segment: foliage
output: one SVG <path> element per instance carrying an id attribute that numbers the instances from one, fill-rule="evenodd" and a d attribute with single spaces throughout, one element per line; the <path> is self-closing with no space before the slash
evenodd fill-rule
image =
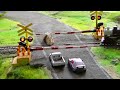
<path id="1" fill-rule="evenodd" d="M 6 79 L 7 75 L 8 74 L 6 74 L 11 65 L 10 60 L 7 58 L 3 60 L 0 58 L 0 79 Z"/>
<path id="2" fill-rule="evenodd" d="M 42 14 L 48 15 L 59 20 L 60 21 L 76 29 L 81 30 L 87 30 L 92 29 L 94 28 L 96 23 L 95 23 L 96 21 L 95 20 L 91 20 L 90 16 L 90 12 L 88 11 L 60 11 L 55 14 L 50 14 L 50 12 L 46 11 L 42 11 L 42 12 L 40 11 L 39 13 L 44 13 Z M 118 11 L 114 12 L 116 11 L 108 11 L 110 12 L 106 11 L 103 11 L 102 18 L 102 19 L 97 22 L 104 22 L 104 26 L 106 27 L 107 26 L 113 26 L 117 24 L 117 23 L 114 22 L 119 18 L 120 14 L 120 12 Z M 51 12 L 53 12 L 52 10 Z"/>
<path id="3" fill-rule="evenodd" d="M 7 78 L 10 79 L 49 79 L 49 77 L 47 71 L 46 72 L 45 68 L 41 67 L 42 68 L 35 68 L 28 66 L 20 66 L 22 67 L 18 67 L 14 69 L 10 72 L 11 74 L 12 75 Z"/>
<path id="4" fill-rule="evenodd" d="M 7 45 L 17 45 L 17 43 L 19 40 L 19 39 L 18 35 L 17 30 L 21 28 L 16 27 L 18 26 L 16 25 L 20 22 L 16 22 L 8 19 L 2 18 L 0 18 L 0 46 Z"/>
<path id="5" fill-rule="evenodd" d="M 120 68 L 119 70 L 120 66 L 120 63 L 117 65 L 112 64 L 111 62 L 116 59 L 119 59 L 120 61 L 120 50 L 119 49 L 117 50 L 118 49 L 109 48 L 109 49 L 101 47 L 92 47 L 91 49 L 92 53 L 99 59 L 97 61 L 102 65 L 105 67 L 112 67 L 114 71 L 118 74 L 120 74 Z"/>

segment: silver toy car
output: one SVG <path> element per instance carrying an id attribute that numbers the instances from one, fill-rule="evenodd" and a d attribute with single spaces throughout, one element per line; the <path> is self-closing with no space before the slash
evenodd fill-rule
<path id="1" fill-rule="evenodd" d="M 61 52 L 53 52 L 55 53 L 50 53 L 49 58 L 51 63 L 53 67 L 56 66 L 65 66 L 65 60 L 62 55 Z"/>
<path id="2" fill-rule="evenodd" d="M 86 72 L 86 66 L 83 61 L 82 59 L 78 58 L 70 58 L 68 61 L 68 66 L 73 70 L 71 71 L 78 72 Z"/>

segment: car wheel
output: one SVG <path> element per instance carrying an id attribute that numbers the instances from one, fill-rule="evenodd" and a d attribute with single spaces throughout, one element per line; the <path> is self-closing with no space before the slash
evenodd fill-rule
<path id="1" fill-rule="evenodd" d="M 54 68 L 53 64 L 52 67 Z"/>
<path id="2" fill-rule="evenodd" d="M 76 72 L 76 70 L 72 67 L 71 67 L 73 72 Z"/>
<path id="3" fill-rule="evenodd" d="M 86 69 L 83 71 L 86 72 Z"/>
<path id="4" fill-rule="evenodd" d="M 68 61 L 68 65 L 70 68 L 70 63 Z"/>
<path id="5" fill-rule="evenodd" d="M 69 62 L 68 61 L 68 66 L 71 70 L 72 68 Z"/>
<path id="6" fill-rule="evenodd" d="M 51 60 L 49 55 L 49 57 L 50 62 Z"/>
<path id="7" fill-rule="evenodd" d="M 51 61 L 51 65 L 54 69 L 55 65 L 54 67 Z"/>
<path id="8" fill-rule="evenodd" d="M 50 62 L 52 67 L 54 67 L 50 58 L 49 56 L 49 58 Z"/>
<path id="9" fill-rule="evenodd" d="M 75 71 L 70 63 L 69 62 L 69 66 L 72 71 Z"/>
<path id="10" fill-rule="evenodd" d="M 70 67 L 70 62 L 68 60 L 68 64 Z"/>

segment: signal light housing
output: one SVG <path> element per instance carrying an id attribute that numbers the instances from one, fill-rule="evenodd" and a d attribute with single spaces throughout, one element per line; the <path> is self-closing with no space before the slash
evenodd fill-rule
<path id="1" fill-rule="evenodd" d="M 98 20 L 101 20 L 101 16 L 98 16 Z"/>
<path id="2" fill-rule="evenodd" d="M 30 35 L 28 38 L 29 43 L 30 42 L 34 41 L 33 40 L 33 39 Z"/>
<path id="3" fill-rule="evenodd" d="M 91 16 L 91 20 L 94 20 L 95 18 L 95 16 Z"/>
<path id="4" fill-rule="evenodd" d="M 23 35 L 21 38 L 20 36 L 20 41 L 23 42 L 25 41 L 25 37 Z"/>

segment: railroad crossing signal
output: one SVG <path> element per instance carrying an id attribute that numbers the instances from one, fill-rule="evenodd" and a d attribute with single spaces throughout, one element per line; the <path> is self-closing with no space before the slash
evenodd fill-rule
<path id="1" fill-rule="evenodd" d="M 26 26 L 24 26 L 19 24 L 16 25 L 20 27 L 23 28 L 19 30 L 18 33 L 19 33 L 18 36 L 22 36 L 20 35 L 26 34 L 25 41 L 26 39 L 27 48 L 28 46 L 28 40 L 30 43 L 32 39 L 33 40 L 30 35 L 28 39 L 28 34 L 31 35 L 33 35 L 33 31 L 29 28 L 27 28 L 33 24 L 31 23 L 29 24 Z M 19 39 L 22 40 L 23 38 Z M 23 41 L 24 41 L 25 40 L 23 40 Z"/>
<path id="2" fill-rule="evenodd" d="M 33 31 L 31 29 L 27 28 L 33 24 L 31 23 L 26 26 L 24 26 L 19 24 L 16 25 L 20 27 L 23 29 L 18 30 L 18 34 L 19 32 L 18 36 L 20 36 L 24 34 L 26 34 L 26 37 L 23 36 L 21 37 L 20 38 L 21 43 L 20 41 L 19 45 L 17 49 L 17 57 L 14 58 L 12 64 L 13 66 L 17 66 L 29 64 L 31 59 L 30 45 L 29 47 L 28 42 L 32 42 L 33 39 L 30 35 L 28 38 L 28 34 L 31 35 L 33 35 Z M 25 42 L 26 40 L 26 44 Z M 22 44 L 22 48 L 21 46 Z"/>
<path id="3" fill-rule="evenodd" d="M 90 11 L 91 20 L 97 19 L 96 20 L 96 27 L 97 29 L 98 20 L 101 20 L 101 16 L 103 12 L 104 11 Z"/>

